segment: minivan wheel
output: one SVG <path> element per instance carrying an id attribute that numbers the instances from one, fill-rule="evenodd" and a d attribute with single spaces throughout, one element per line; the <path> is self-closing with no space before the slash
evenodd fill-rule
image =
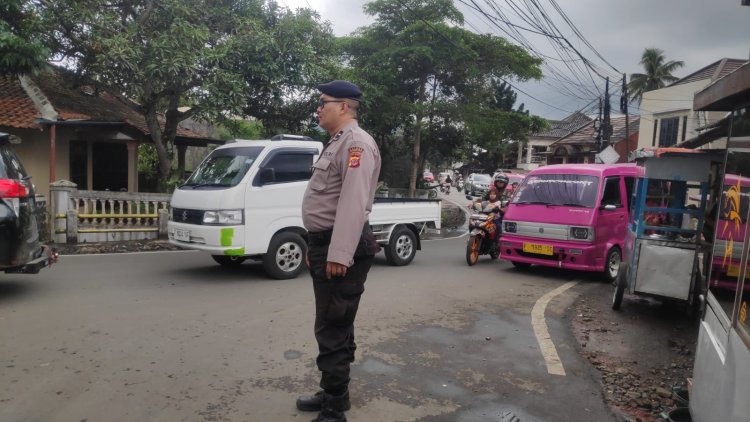
<path id="1" fill-rule="evenodd" d="M 282 232 L 274 236 L 271 241 L 267 252 L 263 257 L 263 265 L 267 274 L 273 278 L 278 279 L 291 279 L 297 277 L 304 268 L 304 263 L 307 250 L 307 245 L 303 238 L 299 234 L 291 232 Z"/>
<path id="2" fill-rule="evenodd" d="M 615 246 L 610 249 L 607 255 L 605 263 L 604 276 L 606 282 L 612 283 L 616 280 L 621 268 L 622 264 L 622 256 L 619 247 Z"/>
<path id="3" fill-rule="evenodd" d="M 242 264 L 246 259 L 246 257 L 242 256 L 218 255 L 211 255 L 214 261 L 223 266 L 238 266 Z"/>

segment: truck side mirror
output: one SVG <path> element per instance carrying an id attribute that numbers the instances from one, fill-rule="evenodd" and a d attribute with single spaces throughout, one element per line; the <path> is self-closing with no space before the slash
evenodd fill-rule
<path id="1" fill-rule="evenodd" d="M 274 168 L 263 168 L 260 172 L 260 177 L 259 177 L 261 186 L 262 185 L 275 182 L 275 172 Z"/>

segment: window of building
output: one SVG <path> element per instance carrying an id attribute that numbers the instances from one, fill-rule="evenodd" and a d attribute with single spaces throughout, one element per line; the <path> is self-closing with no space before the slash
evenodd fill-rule
<path id="1" fill-rule="evenodd" d="M 679 117 L 675 117 L 671 118 L 660 119 L 659 141 L 659 147 L 669 147 L 674 145 L 677 143 L 679 127 Z"/>

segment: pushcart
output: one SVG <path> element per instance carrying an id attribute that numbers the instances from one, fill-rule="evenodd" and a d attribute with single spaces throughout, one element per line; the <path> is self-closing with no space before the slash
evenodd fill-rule
<path id="1" fill-rule="evenodd" d="M 631 161 L 635 161 L 641 170 L 635 184 L 630 205 L 631 209 L 624 248 L 623 266 L 615 282 L 615 288 L 612 300 L 612 308 L 619 311 L 626 291 L 630 294 L 650 296 L 664 300 L 683 301 L 689 305 L 688 310 L 693 309 L 704 286 L 700 263 L 700 259 L 708 245 L 701 237 L 710 184 L 718 175 L 720 157 L 714 153 L 705 151 L 673 148 L 640 149 L 632 152 Z"/>

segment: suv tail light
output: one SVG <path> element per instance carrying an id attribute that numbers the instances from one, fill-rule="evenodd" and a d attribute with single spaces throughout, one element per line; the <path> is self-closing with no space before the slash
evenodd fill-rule
<path id="1" fill-rule="evenodd" d="M 29 190 L 26 185 L 22 181 L 13 179 L 0 179 L 0 198 L 23 198 L 29 196 Z"/>

